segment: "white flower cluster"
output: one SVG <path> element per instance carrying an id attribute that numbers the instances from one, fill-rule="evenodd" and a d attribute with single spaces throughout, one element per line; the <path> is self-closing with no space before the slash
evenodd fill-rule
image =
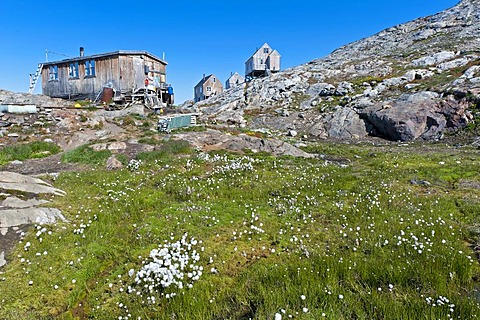
<path id="1" fill-rule="evenodd" d="M 448 298 L 443 296 L 439 296 L 437 299 L 430 297 L 426 297 L 425 299 L 427 304 L 433 307 L 444 307 L 448 308 L 449 314 L 447 314 L 447 318 L 452 318 L 452 315 L 449 313 L 454 313 L 455 311 L 455 304 L 451 303 L 449 299 Z"/>
<path id="2" fill-rule="evenodd" d="M 143 267 L 136 273 L 135 282 L 138 286 L 142 286 L 141 292 L 150 293 L 160 293 L 168 298 L 176 295 L 175 290 L 177 289 L 181 290 L 185 287 L 191 288 L 194 282 L 199 280 L 204 268 L 198 264 L 200 257 L 199 253 L 194 248 L 198 242 L 196 239 L 192 238 L 188 241 L 186 232 L 180 240 L 173 243 L 161 244 L 158 249 L 153 249 L 150 253 L 149 257 L 143 262 Z M 128 291 L 137 291 L 133 289 Z M 166 292 L 167 287 L 169 292 Z"/>
<path id="3" fill-rule="evenodd" d="M 130 171 L 137 171 L 142 163 L 142 161 L 141 160 L 131 159 L 128 164 L 127 167 Z"/>
<path id="4" fill-rule="evenodd" d="M 216 167 L 214 171 L 216 173 L 223 173 L 223 174 L 230 171 L 253 171 L 254 169 L 253 164 L 260 162 L 261 162 L 261 160 L 252 158 L 247 156 L 244 156 L 239 158 L 228 160 L 224 165 Z"/>
<path id="5" fill-rule="evenodd" d="M 212 163 L 222 161 L 226 162 L 228 159 L 229 158 L 225 155 L 221 156 L 221 155 L 216 154 L 212 157 L 210 154 L 201 152 L 203 153 L 198 154 L 197 158 L 200 160 Z"/>

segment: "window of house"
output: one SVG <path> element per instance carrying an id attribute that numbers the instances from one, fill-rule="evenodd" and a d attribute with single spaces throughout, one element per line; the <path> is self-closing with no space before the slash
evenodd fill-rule
<path id="1" fill-rule="evenodd" d="M 213 78 L 213 82 L 216 82 L 216 78 Z"/>
<path id="2" fill-rule="evenodd" d="M 207 86 L 206 90 L 207 88 L 207 92 L 210 92 L 211 91 L 211 87 L 209 86 Z"/>
<path id="3" fill-rule="evenodd" d="M 58 80 L 58 66 L 50 66 L 49 69 L 49 80 Z"/>
<path id="4" fill-rule="evenodd" d="M 96 75 L 95 70 L 95 61 L 93 60 L 87 60 L 85 63 L 85 76 L 87 77 L 92 76 L 92 77 Z"/>
<path id="5" fill-rule="evenodd" d="M 264 53 L 269 53 L 269 48 L 264 48 Z"/>
<path id="6" fill-rule="evenodd" d="M 78 70 L 78 62 L 74 62 L 76 63 L 70 63 L 69 66 L 69 77 L 72 78 L 78 78 L 79 75 Z"/>

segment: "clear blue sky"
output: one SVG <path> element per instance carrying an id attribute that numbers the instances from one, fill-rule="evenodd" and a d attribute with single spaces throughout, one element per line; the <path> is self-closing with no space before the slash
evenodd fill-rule
<path id="1" fill-rule="evenodd" d="M 232 72 L 244 73 L 244 63 L 256 48 L 267 42 L 282 55 L 282 69 L 289 68 L 324 56 L 340 46 L 376 33 L 388 27 L 439 12 L 456 4 L 460 0 L 309 0 L 303 1 L 267 0 L 208 0 L 202 1 L 168 0 L 135 1 L 123 0 L 71 1 L 45 0 L 0 0 L 0 88 L 20 92 L 28 92 L 29 74 L 34 72 L 38 62 L 45 62 L 45 49 L 74 57 L 79 55 L 79 46 L 85 47 L 85 55 L 121 50 L 144 50 L 161 57 L 164 52 L 167 62 L 167 79 L 174 87 L 177 104 L 193 97 L 193 87 L 201 78 L 203 74 L 215 74 L 224 82 Z M 65 59 L 60 55 L 49 54 L 49 61 Z M 41 93 L 40 81 L 35 93 Z"/>

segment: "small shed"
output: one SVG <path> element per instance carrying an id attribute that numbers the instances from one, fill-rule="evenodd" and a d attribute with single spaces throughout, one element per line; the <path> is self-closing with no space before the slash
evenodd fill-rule
<path id="1" fill-rule="evenodd" d="M 280 60 L 281 56 L 278 51 L 273 49 L 266 43 L 263 46 L 256 50 L 254 54 L 245 62 L 245 77 L 247 81 L 257 77 L 267 76 L 273 73 L 280 71 Z"/>
<path id="2" fill-rule="evenodd" d="M 110 87 L 121 93 L 134 92 L 136 89 L 145 87 L 145 79 L 149 78 L 153 79 L 161 85 L 166 85 L 166 70 L 167 62 L 152 54 L 145 51 L 127 51 L 121 50 L 113 52 L 85 56 L 81 47 L 79 57 L 44 63 L 41 71 L 42 79 L 42 93 L 48 96 L 53 97 L 77 99 L 83 99 L 87 98 L 94 99 L 102 91 L 104 87 Z"/>

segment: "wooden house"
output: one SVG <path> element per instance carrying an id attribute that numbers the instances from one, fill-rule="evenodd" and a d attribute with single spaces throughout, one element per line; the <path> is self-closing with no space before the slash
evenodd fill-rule
<path id="1" fill-rule="evenodd" d="M 280 71 L 280 60 L 281 56 L 277 50 L 274 50 L 266 43 L 256 51 L 245 63 L 245 77 L 247 81 L 257 77 L 261 77 L 269 75 L 276 72 Z"/>
<path id="2" fill-rule="evenodd" d="M 157 84 L 159 88 L 167 87 L 166 80 L 166 68 L 167 62 L 145 51 L 118 51 L 100 54 L 85 56 L 83 52 L 83 48 L 80 48 L 80 56 L 63 60 L 43 63 L 41 74 L 42 78 L 42 93 L 51 97 L 69 98 L 74 99 L 96 98 L 105 86 L 111 88 L 120 93 L 134 92 L 137 88 L 144 88 L 146 84 L 146 79 Z"/>
<path id="3" fill-rule="evenodd" d="M 225 89 L 228 89 L 236 86 L 245 82 L 245 80 L 243 76 L 242 76 L 237 72 L 233 73 L 232 73 L 230 77 L 226 80 L 225 85 Z"/>
<path id="4" fill-rule="evenodd" d="M 207 99 L 212 96 L 216 95 L 223 92 L 223 86 L 221 82 L 215 75 L 211 74 L 206 77 L 204 73 L 202 80 L 200 80 L 198 84 L 194 87 L 194 101 L 196 102 L 201 101 Z"/>

